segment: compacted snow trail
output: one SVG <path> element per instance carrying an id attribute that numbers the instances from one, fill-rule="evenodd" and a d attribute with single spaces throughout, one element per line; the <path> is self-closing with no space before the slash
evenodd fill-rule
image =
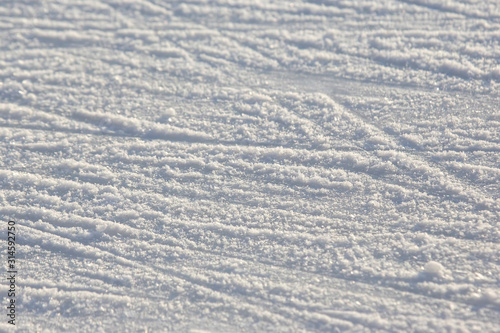
<path id="1" fill-rule="evenodd" d="M 186 1 L 66 0 L 32 1 L 7 0 L 0 2 L 0 211 L 5 239 L 2 248 L 7 248 L 7 220 L 16 221 L 16 327 L 19 332 L 251 332 L 424 331 L 495 332 L 500 330 L 500 110 L 500 6 L 497 2 L 417 0 L 399 1 Z M 5 281 L 0 287 L 5 307 L 10 286 Z M 0 324 L 1 332 L 13 329 L 5 315 Z M 1 276 L 7 276 L 7 254 L 4 250 Z"/>

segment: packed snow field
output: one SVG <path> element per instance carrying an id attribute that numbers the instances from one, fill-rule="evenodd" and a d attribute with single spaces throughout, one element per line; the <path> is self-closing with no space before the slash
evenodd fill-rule
<path id="1" fill-rule="evenodd" d="M 16 221 L 16 327 L 18 332 L 260 332 L 413 331 L 500 332 L 500 2 L 468 0 L 261 1 L 63 0 L 4 0 L 0 2 L 0 210 L 2 221 L 2 304 L 7 305 L 6 256 L 7 220 Z M 4 313 L 0 330 L 11 328 Z"/>

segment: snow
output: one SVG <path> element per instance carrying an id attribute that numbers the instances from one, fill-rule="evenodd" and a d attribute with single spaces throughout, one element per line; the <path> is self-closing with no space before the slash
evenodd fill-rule
<path id="1" fill-rule="evenodd" d="M 47 1 L 7 0 L 0 2 L 0 215 L 4 221 L 16 220 L 17 235 L 16 326 L 18 332 L 242 332 L 433 331 L 500 332 L 500 180 L 500 3 L 494 1 L 456 0 L 273 1 L 51 0 Z M 7 283 L 0 283 L 0 294 L 7 305 Z M 12 330 L 5 317 L 0 323 L 0 331 Z M 6 276 L 7 257 L 4 251 L 1 275 Z M 3 245 L 5 249 L 7 226 L 3 224 Z"/>

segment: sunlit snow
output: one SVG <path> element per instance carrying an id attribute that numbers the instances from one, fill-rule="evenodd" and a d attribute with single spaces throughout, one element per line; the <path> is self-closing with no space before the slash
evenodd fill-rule
<path id="1" fill-rule="evenodd" d="M 0 290 L 5 310 L 8 287 L 6 277 L 7 220 L 17 221 L 17 332 L 392 332 L 500 332 L 500 1 L 453 0 L 273 1 L 55 0 L 1 0 L 0 5 L 0 202 L 2 263 Z M 12 330 L 3 310 L 0 331 Z"/>

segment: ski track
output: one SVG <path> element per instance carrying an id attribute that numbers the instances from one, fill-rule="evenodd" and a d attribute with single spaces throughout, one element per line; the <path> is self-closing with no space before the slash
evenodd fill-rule
<path id="1" fill-rule="evenodd" d="M 183 2 L 106 0 L 58 1 L 2 1 L 0 9 L 0 215 L 17 221 L 19 266 L 18 327 L 20 332 L 171 331 L 276 331 L 453 331 L 492 332 L 500 330 L 500 261 L 500 199 L 499 28 L 500 7 L 495 2 L 414 0 L 346 2 L 338 1 L 257 2 L 245 1 Z M 1 322 L 0 330 L 9 331 L 8 324 Z"/>

